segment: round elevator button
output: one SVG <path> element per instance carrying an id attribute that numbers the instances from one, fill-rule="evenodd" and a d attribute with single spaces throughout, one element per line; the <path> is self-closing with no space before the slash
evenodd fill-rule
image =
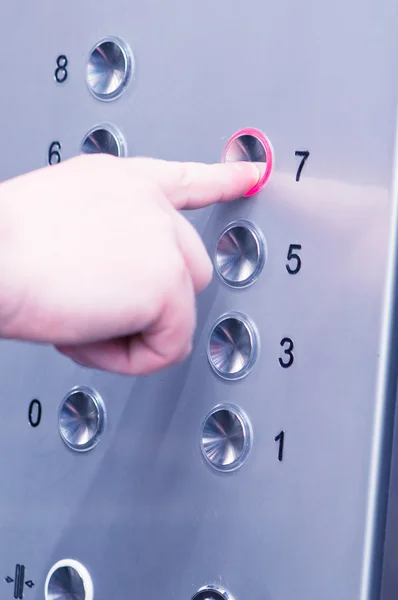
<path id="1" fill-rule="evenodd" d="M 201 438 L 201 448 L 203 456 L 211 466 L 220 471 L 233 471 L 240 467 L 246 460 L 250 451 L 252 439 L 252 431 L 251 426 L 247 417 L 242 410 L 235 406 L 228 404 L 215 406 L 206 417 L 203 424 Z"/>
<path id="2" fill-rule="evenodd" d="M 255 186 L 245 194 L 245 197 L 253 196 L 261 190 L 267 182 L 271 174 L 274 160 L 274 154 L 272 146 L 265 134 L 258 130 L 253 128 L 245 128 L 235 133 L 228 141 L 224 150 L 222 158 L 223 162 L 236 162 L 240 161 L 257 163 L 261 174 L 259 180 Z"/>
<path id="3" fill-rule="evenodd" d="M 245 377 L 252 369 L 257 359 L 259 346 L 257 330 L 251 320 L 243 314 L 234 312 L 221 316 L 212 327 L 209 338 L 207 352 L 209 362 L 216 374 L 225 379 L 236 380 Z"/>
<path id="4" fill-rule="evenodd" d="M 96 391 L 90 388 L 83 386 L 79 386 L 72 389 L 63 400 L 59 412 L 59 431 L 64 442 L 72 449 L 78 451 L 85 451 L 91 449 L 97 444 L 104 429 L 105 423 L 105 408 L 102 399 Z"/>
<path id="5" fill-rule="evenodd" d="M 124 138 L 118 129 L 110 125 L 103 125 L 95 127 L 88 132 L 83 140 L 81 148 L 82 153 L 87 154 L 94 154 L 98 153 L 109 154 L 118 157 L 122 157 L 126 155 L 126 144 Z"/>
<path id="6" fill-rule="evenodd" d="M 247 221 L 237 221 L 230 224 L 222 231 L 217 244 L 215 256 L 215 264 L 216 270 L 221 279 L 228 285 L 232 287 L 242 288 L 250 285 L 256 281 L 264 265 L 266 257 L 265 239 L 259 230 L 251 223 Z"/>
<path id="7" fill-rule="evenodd" d="M 205 586 L 199 590 L 192 598 L 192 600 L 234 600 L 232 596 L 228 592 L 217 586 Z"/>
<path id="8" fill-rule="evenodd" d="M 93 600 L 93 584 L 88 570 L 81 564 L 75 560 L 67 559 L 58 562 L 51 568 L 46 578 L 45 585 L 45 591 L 44 596 L 46 600 Z"/>
<path id="9" fill-rule="evenodd" d="M 99 41 L 91 50 L 88 61 L 86 71 L 86 79 L 88 87 L 92 94 L 99 100 L 112 100 L 118 97 L 126 88 L 131 78 L 132 72 L 134 68 L 134 58 L 130 49 L 124 41 L 118 38 L 110 37 Z"/>

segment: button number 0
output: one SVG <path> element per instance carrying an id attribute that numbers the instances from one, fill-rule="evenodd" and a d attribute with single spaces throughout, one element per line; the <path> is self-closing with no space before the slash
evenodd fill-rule
<path id="1" fill-rule="evenodd" d="M 42 414 L 42 406 L 39 400 L 35 399 L 34 399 L 30 402 L 29 407 L 29 414 L 28 412 L 29 421 L 30 425 L 35 428 L 40 425 Z"/>

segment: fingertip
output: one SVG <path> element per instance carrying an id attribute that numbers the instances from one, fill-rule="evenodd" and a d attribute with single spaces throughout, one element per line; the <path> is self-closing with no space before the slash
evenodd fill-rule
<path id="1" fill-rule="evenodd" d="M 262 176 L 264 172 L 260 172 L 261 163 L 242 161 L 239 162 L 228 162 L 224 163 L 230 168 L 233 169 L 243 176 L 251 180 L 251 183 L 257 183 Z"/>
<path id="2" fill-rule="evenodd" d="M 267 164 L 263 162 L 255 162 L 250 164 L 254 165 L 257 168 L 259 175 L 258 179 L 256 183 L 258 183 L 264 176 L 266 172 L 267 166 Z"/>
<path id="3" fill-rule="evenodd" d="M 231 184 L 231 193 L 223 198 L 227 201 L 236 197 L 244 197 L 259 186 L 265 172 L 265 166 L 260 163 L 240 161 L 242 162 L 230 162 L 222 163 L 227 172 L 227 176 Z"/>

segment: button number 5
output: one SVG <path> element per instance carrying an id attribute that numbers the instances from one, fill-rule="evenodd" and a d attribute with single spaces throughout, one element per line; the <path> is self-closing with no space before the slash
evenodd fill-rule
<path id="1" fill-rule="evenodd" d="M 289 274 L 293 275 L 297 274 L 300 270 L 302 265 L 301 257 L 299 255 L 296 251 L 301 250 L 302 246 L 299 244 L 290 244 L 288 251 L 287 256 L 288 263 L 293 263 L 291 264 L 286 264 L 286 269 Z M 294 261 L 294 263 L 291 262 Z"/>

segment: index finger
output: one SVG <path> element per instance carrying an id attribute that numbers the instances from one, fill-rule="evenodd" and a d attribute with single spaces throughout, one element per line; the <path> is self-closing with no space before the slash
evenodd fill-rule
<path id="1" fill-rule="evenodd" d="M 252 188 L 256 185 L 262 175 L 259 164 L 247 162 L 237 162 L 209 164 L 190 162 L 178 162 L 144 158 L 127 159 L 133 161 L 134 167 L 157 183 L 161 188 L 176 209 L 195 209 L 221 202 L 227 202 L 242 197 Z"/>

